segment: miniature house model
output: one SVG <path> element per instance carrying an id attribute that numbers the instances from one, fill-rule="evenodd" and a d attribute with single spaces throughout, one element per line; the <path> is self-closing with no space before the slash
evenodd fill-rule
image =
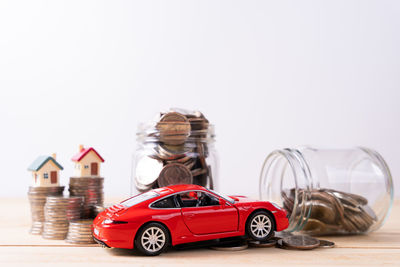
<path id="1" fill-rule="evenodd" d="M 84 148 L 83 145 L 80 145 L 78 154 L 75 155 L 71 160 L 75 162 L 74 177 L 95 177 L 100 176 L 100 164 L 104 162 L 104 159 L 98 154 L 96 150 L 90 147 L 91 148 Z"/>
<path id="2" fill-rule="evenodd" d="M 33 182 L 33 186 L 38 187 L 44 187 L 59 186 L 59 171 L 64 169 L 56 160 L 56 154 L 52 154 L 52 156 L 41 156 L 36 159 L 27 169 L 32 172 Z"/>

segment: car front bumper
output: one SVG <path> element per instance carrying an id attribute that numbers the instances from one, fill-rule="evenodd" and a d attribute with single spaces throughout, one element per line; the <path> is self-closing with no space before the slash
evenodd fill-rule
<path id="1" fill-rule="evenodd" d="M 287 214 L 288 213 L 284 210 L 280 210 L 274 213 L 276 224 L 276 231 L 282 231 L 288 228 L 289 224 L 289 220 Z"/>
<path id="2" fill-rule="evenodd" d="M 111 248 L 110 246 L 109 246 L 104 242 L 94 237 L 93 236 L 94 241 L 104 247 Z"/>

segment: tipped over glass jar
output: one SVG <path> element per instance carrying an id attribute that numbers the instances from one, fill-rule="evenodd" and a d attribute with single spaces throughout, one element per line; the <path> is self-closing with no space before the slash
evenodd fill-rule
<path id="1" fill-rule="evenodd" d="M 214 128 L 200 111 L 191 111 L 180 109 L 171 109 L 164 112 L 160 112 L 151 122 L 139 124 L 137 134 L 137 147 L 133 161 L 132 186 L 133 192 L 144 192 L 156 188 L 176 184 L 196 184 L 207 187 L 211 189 L 215 189 L 217 181 L 217 172 L 218 160 L 214 145 L 215 139 Z"/>
<path id="2" fill-rule="evenodd" d="M 306 147 L 295 149 L 285 149 L 273 151 L 265 160 L 262 169 L 260 179 L 260 197 L 264 200 L 274 201 L 282 206 L 288 211 L 289 221 L 288 231 L 299 231 L 313 235 L 363 234 L 376 230 L 382 226 L 389 214 L 393 201 L 393 187 L 392 178 L 388 167 L 383 158 L 376 151 L 366 148 L 340 149 L 318 149 Z"/>

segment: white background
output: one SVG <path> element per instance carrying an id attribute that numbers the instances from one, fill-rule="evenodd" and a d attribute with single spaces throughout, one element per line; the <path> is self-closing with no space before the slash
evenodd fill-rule
<path id="1" fill-rule="evenodd" d="M 201 110 L 217 128 L 217 146 L 220 157 L 220 190 L 229 193 L 257 195 L 259 174 L 264 158 L 274 149 L 306 144 L 318 146 L 339 147 L 366 146 L 378 150 L 388 162 L 398 190 L 399 186 L 400 124 L 400 2 L 396 1 L 172 1 L 2 1 L 0 8 L 0 196 L 26 195 L 31 176 L 26 169 L 38 155 L 57 152 L 59 162 L 66 168 L 62 173 L 62 184 L 67 184 L 73 165 L 70 159 L 76 152 L 80 143 L 95 147 L 105 159 L 103 174 L 106 178 L 105 191 L 108 196 L 127 196 L 129 191 L 131 159 L 135 146 L 135 133 L 137 124 L 152 118 L 157 111 L 171 107 L 178 107 Z"/>

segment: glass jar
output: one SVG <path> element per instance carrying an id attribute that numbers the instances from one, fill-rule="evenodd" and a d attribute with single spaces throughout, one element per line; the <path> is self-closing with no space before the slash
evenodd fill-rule
<path id="1" fill-rule="evenodd" d="M 392 178 L 388 167 L 384 160 L 376 151 L 366 148 L 340 149 L 318 149 L 307 147 L 296 149 L 285 149 L 273 151 L 265 160 L 262 169 L 260 178 L 259 191 L 261 199 L 273 201 L 282 206 L 289 212 L 289 226 L 288 231 L 299 231 L 313 235 L 344 234 L 357 234 L 371 232 L 382 226 L 389 214 L 393 200 L 393 187 Z"/>
<path id="2" fill-rule="evenodd" d="M 218 174 L 218 158 L 214 145 L 215 139 L 214 126 L 210 124 L 201 112 L 178 109 L 171 109 L 165 112 L 161 112 L 151 122 L 139 124 L 137 134 L 137 148 L 133 158 L 132 180 L 131 193 L 145 192 L 151 189 L 174 184 L 195 184 L 207 187 L 214 190 L 217 186 Z"/>

